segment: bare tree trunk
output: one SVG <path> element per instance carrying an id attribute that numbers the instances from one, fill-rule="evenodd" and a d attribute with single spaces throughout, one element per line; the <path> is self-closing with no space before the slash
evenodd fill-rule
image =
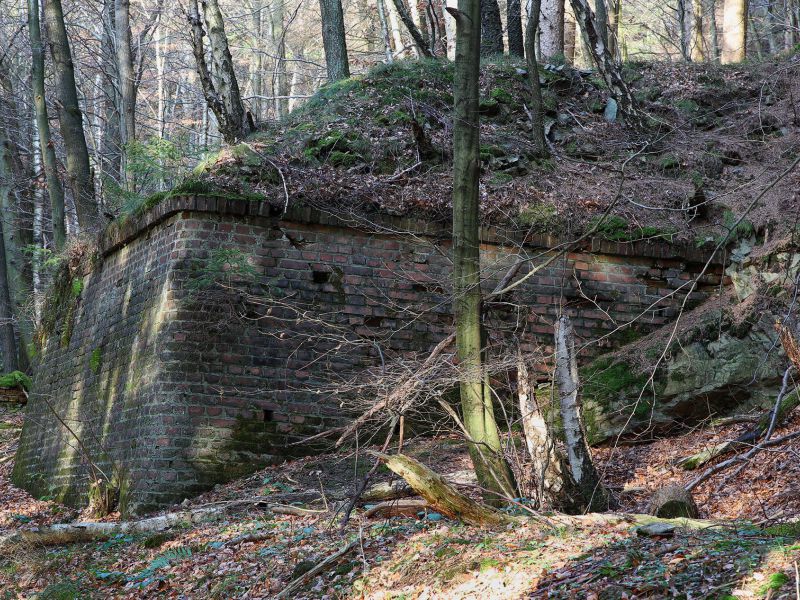
<path id="1" fill-rule="evenodd" d="M 608 12 L 606 2 L 606 0 L 595 0 L 595 20 L 597 33 L 606 48 L 609 48 L 608 33 Z"/>
<path id="2" fill-rule="evenodd" d="M 509 56 L 523 57 L 525 53 L 521 15 L 521 0 L 507 0 L 507 30 L 509 49 Z"/>
<path id="3" fill-rule="evenodd" d="M 80 228 L 87 232 L 95 232 L 99 226 L 99 216 L 96 203 L 93 178 L 82 120 L 82 113 L 79 106 L 72 56 L 60 0 L 44 0 L 44 12 L 50 49 L 56 77 L 60 127 L 66 151 L 66 168 L 69 185 L 72 192 Z"/>
<path id="4" fill-rule="evenodd" d="M 583 508 L 579 492 L 569 470 L 566 459 L 556 445 L 553 429 L 545 420 L 534 387 L 526 361 L 522 353 L 518 351 L 518 361 L 517 374 L 520 411 L 527 449 L 530 457 L 533 480 L 537 486 L 536 498 L 539 509 L 554 509 L 569 512 L 580 512 Z"/>
<path id="5" fill-rule="evenodd" d="M 693 0 L 692 6 L 693 8 L 693 33 L 692 37 L 691 58 L 693 62 L 701 62 L 705 61 L 705 42 L 703 28 L 703 0 Z"/>
<path id="6" fill-rule="evenodd" d="M 723 38 L 721 58 L 722 64 L 730 64 L 744 61 L 746 57 L 748 10 L 748 0 L 724 0 L 723 11 Z"/>
<path id="7" fill-rule="evenodd" d="M 188 16 L 192 29 L 192 45 L 198 72 L 207 105 L 214 113 L 218 122 L 220 132 L 227 143 L 232 144 L 244 138 L 252 129 L 251 123 L 246 117 L 242 101 L 224 26 L 224 22 L 217 0 L 201 0 L 203 7 L 203 22 L 200 17 L 196 0 L 192 0 L 191 11 Z M 208 32 L 211 60 L 210 68 L 206 62 L 203 38 L 206 34 L 203 28 L 204 20 Z"/>
<path id="8" fill-rule="evenodd" d="M 503 31 L 499 5 L 497 0 L 480 0 L 481 24 L 481 56 L 489 57 L 496 55 L 502 55 L 504 51 L 503 35 Z"/>
<path id="9" fill-rule="evenodd" d="M 579 383 L 573 329 L 568 316 L 562 316 L 557 323 L 555 333 L 556 363 L 556 384 L 559 390 L 560 406 L 567 451 L 571 473 L 588 505 L 594 510 L 604 510 L 608 508 L 609 500 L 608 495 L 593 464 L 591 454 L 588 447 L 581 412 L 581 406 L 579 398 Z"/>
<path id="10" fill-rule="evenodd" d="M 5 232 L 12 220 L 12 215 L 4 209 L 0 215 L 0 366 L 6 372 L 18 370 L 18 356 L 14 323 L 14 313 L 11 292 L 11 288 L 7 265 Z M 7 155 L 8 149 L 8 142 L 4 125 L 0 122 L 0 206 L 8 207 L 8 198 L 10 191 L 12 176 Z"/>
<path id="11" fill-rule="evenodd" d="M 429 42 L 415 24 L 405 4 L 404 0 L 392 0 L 399 16 L 412 38 L 419 54 L 429 58 L 434 56 L 431 51 Z"/>
<path id="12" fill-rule="evenodd" d="M 404 43 L 400 27 L 396 6 L 393 0 L 387 0 L 385 6 L 387 11 L 394 48 L 394 54 L 396 57 L 400 57 L 404 55 Z"/>
<path id="13" fill-rule="evenodd" d="M 122 159 L 122 176 L 129 190 L 134 191 L 136 186 L 134 174 L 128 170 L 127 157 L 131 144 L 135 142 L 136 102 L 137 87 L 131 43 L 130 16 L 130 0 L 115 0 L 115 42 L 118 82 L 120 92 Z"/>
<path id="14" fill-rule="evenodd" d="M 719 40 L 719 35 L 716 16 L 717 8 L 716 0 L 708 0 L 709 30 L 711 39 L 712 61 L 717 62 L 720 60 L 721 52 Z"/>
<path id="15" fill-rule="evenodd" d="M 388 64 L 393 62 L 393 55 L 391 45 L 390 32 L 386 12 L 385 0 L 376 0 L 376 4 L 381 31 L 381 36 L 384 48 L 385 62 Z"/>
<path id="16" fill-rule="evenodd" d="M 558 56 L 565 55 L 565 0 L 542 0 L 539 37 L 539 48 L 542 61 L 549 61 Z M 573 46 L 573 58 L 574 56 L 574 44 Z"/>
<path id="17" fill-rule="evenodd" d="M 566 63 L 571 65 L 575 63 L 576 40 L 576 24 L 574 16 L 570 10 L 568 15 L 565 11 L 564 34 L 564 55 Z"/>
<path id="18" fill-rule="evenodd" d="M 691 41 L 690 24 L 687 0 L 677 0 L 677 18 L 679 29 L 680 50 L 682 59 L 688 62 L 691 60 Z"/>
<path id="19" fill-rule="evenodd" d="M 319 0 L 322 18 L 322 33 L 328 78 L 330 82 L 336 81 L 350 77 L 347 51 L 345 37 L 345 32 L 341 0 Z"/>
<path id="20" fill-rule="evenodd" d="M 633 126 L 642 126 L 642 117 L 638 110 L 634 99 L 627 84 L 622 77 L 620 69 L 609 53 L 608 48 L 598 32 L 593 13 L 585 0 L 570 0 L 577 21 L 580 25 L 585 42 L 597 69 L 608 87 L 611 94 L 617 102 L 622 113 Z M 601 0 L 598 4 L 602 4 Z"/>
<path id="21" fill-rule="evenodd" d="M 532 121 L 532 136 L 538 157 L 544 157 L 549 154 L 544 131 L 544 111 L 539 74 L 538 62 L 536 58 L 536 33 L 538 28 L 541 0 L 530 0 L 528 4 L 528 17 L 526 26 L 525 49 L 528 71 L 528 78 L 530 90 L 530 98 Z"/>
<path id="22" fill-rule="evenodd" d="M 120 90 L 117 84 L 119 80 L 115 49 L 115 0 L 104 0 L 103 11 L 103 29 L 101 44 L 105 67 L 103 74 L 103 93 L 104 101 L 102 145 L 100 165 L 104 187 L 108 180 L 115 182 L 120 182 L 123 176 L 121 132 L 120 127 L 122 122 Z"/>
<path id="23" fill-rule="evenodd" d="M 273 0 L 270 18 L 270 34 L 275 44 L 275 64 L 273 72 L 272 87 L 277 97 L 274 103 L 276 118 L 284 118 L 288 112 L 288 99 L 284 97 L 288 95 L 286 71 L 286 49 L 284 23 L 284 5 L 283 0 Z"/>
<path id="24" fill-rule="evenodd" d="M 615 61 L 619 61 L 619 32 L 622 13 L 622 0 L 610 0 L 611 10 L 609 17 L 609 53 Z"/>
<path id="25" fill-rule="evenodd" d="M 53 227 L 54 245 L 57 250 L 63 248 L 66 238 L 65 212 L 64 193 L 57 171 L 57 165 L 54 148 L 51 139 L 50 128 L 44 88 L 44 51 L 41 35 L 38 0 L 28 0 L 28 22 L 32 53 L 32 86 L 37 128 L 43 165 L 51 208 Z"/>
<path id="26" fill-rule="evenodd" d="M 458 10 L 450 9 L 457 22 L 457 38 L 454 91 L 453 158 L 453 258 L 454 304 L 457 352 L 461 374 L 460 392 L 464 424 L 468 437 L 468 447 L 479 483 L 487 492 L 487 497 L 494 502 L 514 488 L 513 478 L 501 452 L 500 437 L 485 376 L 482 353 L 483 347 L 481 323 L 482 298 L 480 284 L 479 221 L 479 115 L 478 111 L 481 37 L 480 32 L 480 0 L 459 0 Z"/>
<path id="27" fill-rule="evenodd" d="M 441 0 L 444 15 L 447 51 L 447 58 L 452 61 L 455 59 L 456 26 L 455 20 L 448 10 L 448 6 L 452 7 L 456 6 L 453 0 L 449 0 L 450 4 L 448 4 L 448 0 Z"/>

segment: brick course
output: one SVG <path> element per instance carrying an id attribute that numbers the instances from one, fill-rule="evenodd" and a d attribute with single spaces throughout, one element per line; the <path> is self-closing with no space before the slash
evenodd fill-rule
<path id="1" fill-rule="evenodd" d="M 381 216 L 372 218 L 369 227 L 304 207 L 276 216 L 267 204 L 202 197 L 172 197 L 143 216 L 112 227 L 102 236 L 102 263 L 84 279 L 83 291 L 76 301 L 73 330 L 66 346 L 53 334 L 40 357 L 14 472 L 14 480 L 37 496 L 54 494 L 72 505 L 84 503 L 89 467 L 71 434 L 53 416 L 52 406 L 79 436 L 99 467 L 121 481 L 123 511 L 137 513 L 183 499 L 221 482 L 307 448 L 291 444 L 345 420 L 336 398 L 313 390 L 323 381 L 380 363 L 381 358 L 425 354 L 451 330 L 450 263 L 446 225 Z M 527 345 L 549 349 L 553 322 L 562 309 L 573 317 L 579 341 L 590 341 L 611 333 L 617 323 L 638 319 L 636 326 L 643 333 L 671 320 L 683 302 L 686 282 L 699 272 L 708 257 L 697 250 L 647 242 L 624 244 L 591 240 L 541 270 L 514 293 L 523 310 L 494 307 L 490 314 L 497 326 L 527 330 Z M 517 243 L 540 263 L 564 240 L 483 227 L 482 259 L 487 291 L 493 288 L 517 257 Z M 263 306 L 243 301 L 240 286 L 208 292 L 197 288 L 197 278 L 221 250 L 246 257 L 256 278 L 245 285 Z M 696 291 L 696 301 L 720 285 L 721 265 L 714 263 Z M 360 343 L 340 349 L 314 318 L 320 318 Z M 620 337 L 612 335 L 584 349 L 588 357 L 615 345 Z M 296 319 L 298 308 L 308 311 L 309 318 Z"/>

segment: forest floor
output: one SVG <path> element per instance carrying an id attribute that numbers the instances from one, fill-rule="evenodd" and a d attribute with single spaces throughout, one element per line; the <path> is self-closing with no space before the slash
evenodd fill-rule
<path id="1" fill-rule="evenodd" d="M 795 598 L 800 550 L 800 527 L 791 522 L 800 515 L 800 439 L 760 452 L 735 480 L 723 482 L 724 474 L 699 487 L 695 495 L 704 518 L 717 520 L 706 528 L 679 530 L 671 537 L 638 536 L 635 524 L 624 520 L 570 521 L 553 526 L 538 518 L 508 529 L 486 530 L 465 526 L 428 511 L 414 517 L 366 518 L 361 506 L 343 532 L 338 531 L 341 515 L 335 512 L 371 465 L 351 453 L 311 457 L 271 467 L 173 507 L 171 512 L 217 506 L 220 510 L 213 519 L 160 533 L 119 535 L 103 541 L 46 547 L 17 545 L 0 557 L 0 598 L 271 598 L 306 570 L 355 540 L 354 549 L 288 597 L 310 598 Z M 594 450 L 607 484 L 617 491 L 621 512 L 643 512 L 650 491 L 669 482 L 685 482 L 695 475 L 672 466 L 675 459 L 737 434 L 735 427 L 701 429 L 662 441 Z M 57 522 L 81 520 L 82 514 L 45 499 L 34 499 L 8 481 L 22 417 L 17 409 L 0 408 L 0 536 Z M 404 450 L 446 474 L 470 494 L 469 461 L 458 438 L 444 436 L 411 440 Z M 302 492 L 319 492 L 317 500 L 304 506 L 320 511 L 300 516 L 273 514 L 265 505 Z M 800 414 L 787 423 L 779 435 L 800 429 Z M 377 479 L 387 479 L 388 473 L 381 470 Z"/>

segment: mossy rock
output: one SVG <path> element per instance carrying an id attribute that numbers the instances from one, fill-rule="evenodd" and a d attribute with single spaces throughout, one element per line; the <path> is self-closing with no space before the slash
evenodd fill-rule
<path id="1" fill-rule="evenodd" d="M 490 93 L 490 98 L 495 101 L 504 104 L 511 105 L 515 105 L 516 101 L 514 97 L 507 91 L 501 88 L 493 88 Z"/>
<path id="2" fill-rule="evenodd" d="M 13 371 L 0 376 L 0 388 L 5 389 L 22 389 L 29 391 L 32 386 L 32 381 L 28 375 L 19 371 Z"/>

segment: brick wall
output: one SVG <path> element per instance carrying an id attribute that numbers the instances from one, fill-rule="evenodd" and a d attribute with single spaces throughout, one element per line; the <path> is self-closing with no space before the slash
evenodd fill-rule
<path id="1" fill-rule="evenodd" d="M 347 417 L 331 387 L 382 361 L 425 354 L 450 331 L 450 257 L 446 226 L 384 216 L 368 222 L 302 208 L 283 215 L 270 214 L 269 206 L 225 199 L 182 197 L 166 201 L 144 216 L 110 228 L 102 239 L 103 260 L 85 279 L 74 307 L 70 336 L 52 334 L 40 357 L 14 472 L 15 481 L 38 496 L 53 494 L 70 503 L 83 503 L 90 469 L 87 457 L 121 485 L 123 510 L 134 513 L 171 503 L 291 454 L 309 450 L 299 443 L 304 437 L 341 424 Z M 697 251 L 649 243 L 617 244 L 593 240 L 537 272 L 510 296 L 488 308 L 493 331 L 525 332 L 527 347 L 549 348 L 553 322 L 562 310 L 572 316 L 580 342 L 593 342 L 582 351 L 588 357 L 631 337 L 630 329 L 613 333 L 617 326 L 635 318 L 639 335 L 672 319 L 684 297 L 680 290 L 708 258 Z M 482 231 L 485 289 L 493 289 L 521 252 L 540 265 L 561 240 L 490 228 Z M 696 301 L 720 284 L 720 265 L 713 265 L 696 293 Z M 74 432 L 75 436 L 53 416 L 55 411 Z"/>

